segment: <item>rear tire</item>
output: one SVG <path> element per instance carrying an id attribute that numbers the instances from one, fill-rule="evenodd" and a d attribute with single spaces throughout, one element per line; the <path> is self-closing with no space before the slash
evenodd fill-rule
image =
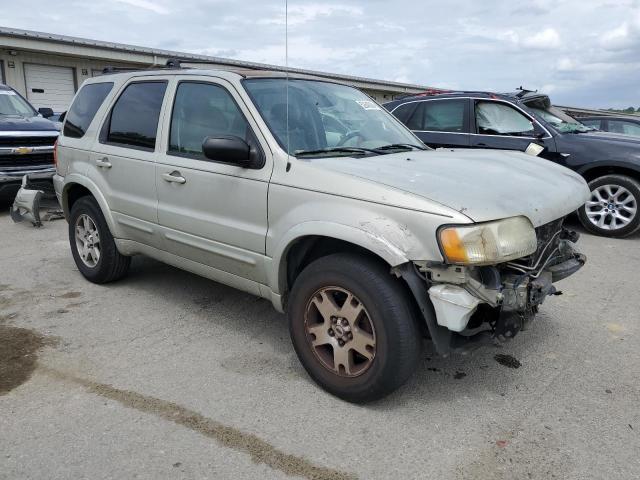
<path id="1" fill-rule="evenodd" d="M 613 174 L 600 177 L 589 182 L 589 187 L 591 191 L 591 197 L 587 203 L 579 209 L 578 214 L 582 225 L 590 232 L 600 236 L 620 238 L 633 234 L 640 228 L 640 213 L 638 209 L 640 202 L 640 183 L 634 179 L 624 175 Z"/>
<path id="2" fill-rule="evenodd" d="M 71 209 L 69 221 L 69 238 L 72 255 L 79 270 L 86 279 L 94 283 L 101 284 L 118 280 L 126 275 L 130 265 L 131 257 L 122 255 L 117 249 L 115 243 L 99 205 L 93 197 L 85 196 L 76 201 Z"/>
<path id="3" fill-rule="evenodd" d="M 387 265 L 365 256 L 340 253 L 323 257 L 313 262 L 302 271 L 293 285 L 288 305 L 289 330 L 294 347 L 303 366 L 316 383 L 332 394 L 350 402 L 363 403 L 381 398 L 395 390 L 405 382 L 414 371 L 420 355 L 422 338 L 406 286 L 390 274 Z"/>

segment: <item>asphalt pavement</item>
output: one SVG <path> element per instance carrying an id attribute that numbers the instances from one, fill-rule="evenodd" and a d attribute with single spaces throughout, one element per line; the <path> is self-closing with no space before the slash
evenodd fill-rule
<path id="1" fill-rule="evenodd" d="M 403 388 L 384 400 L 365 406 L 350 405 L 323 392 L 306 376 L 291 347 L 284 316 L 276 313 L 268 302 L 146 258 L 136 257 L 127 279 L 102 287 L 83 280 L 71 258 L 65 220 L 46 222 L 41 229 L 13 223 L 5 212 L 0 217 L 0 479 L 279 479 L 625 479 L 640 478 L 640 237 L 614 241 L 583 234 L 579 246 L 589 259 L 584 269 L 558 285 L 564 294 L 547 300 L 532 327 L 501 348 L 484 348 L 464 357 L 438 358 L 427 343 L 419 370 Z"/>

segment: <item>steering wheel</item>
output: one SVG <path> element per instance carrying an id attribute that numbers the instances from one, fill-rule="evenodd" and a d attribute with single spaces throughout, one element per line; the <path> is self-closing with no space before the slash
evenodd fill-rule
<path id="1" fill-rule="evenodd" d="M 337 144 L 338 147 L 344 146 L 344 144 L 348 141 L 353 138 L 357 138 L 358 137 L 362 139 L 365 139 L 364 135 L 362 134 L 360 130 L 352 130 L 354 131 L 347 132 L 341 139 Z"/>

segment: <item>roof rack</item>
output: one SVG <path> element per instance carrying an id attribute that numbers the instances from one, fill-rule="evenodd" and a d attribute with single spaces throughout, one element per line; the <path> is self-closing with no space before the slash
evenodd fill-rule
<path id="1" fill-rule="evenodd" d="M 143 71 L 173 69 L 180 69 L 182 68 L 180 59 L 174 58 L 168 58 L 164 66 L 152 66 L 145 68 L 118 67 L 112 66 L 107 66 L 102 70 L 102 74 L 113 74 L 121 72 Z"/>
<path id="2" fill-rule="evenodd" d="M 530 90 L 526 89 L 521 86 L 515 89 L 519 92 L 516 95 L 517 98 L 521 98 L 528 94 L 529 93 L 537 93 L 537 90 Z"/>

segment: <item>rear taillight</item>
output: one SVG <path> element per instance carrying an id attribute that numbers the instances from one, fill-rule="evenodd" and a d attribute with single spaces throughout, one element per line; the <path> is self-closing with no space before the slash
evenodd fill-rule
<path id="1" fill-rule="evenodd" d="M 56 168 L 56 170 L 58 165 L 57 158 L 57 150 L 58 140 L 56 139 L 54 143 L 53 150 L 53 161 Z"/>

